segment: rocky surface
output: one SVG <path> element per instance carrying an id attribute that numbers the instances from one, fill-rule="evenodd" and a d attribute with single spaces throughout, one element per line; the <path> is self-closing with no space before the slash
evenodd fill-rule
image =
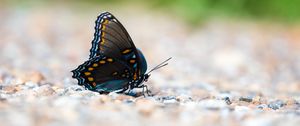
<path id="1" fill-rule="evenodd" d="M 289 26 L 274 24 L 243 22 L 222 22 L 213 20 L 198 27 L 192 29 L 174 18 L 142 11 L 117 11 L 113 12 L 125 26 L 131 35 L 137 47 L 141 49 L 146 57 L 150 68 L 169 57 L 173 57 L 168 66 L 158 71 L 153 72 L 147 84 L 155 95 L 151 97 L 134 97 L 126 95 L 113 93 L 102 95 L 86 90 L 77 84 L 76 80 L 72 79 L 70 71 L 85 61 L 88 57 L 93 33 L 94 21 L 100 10 L 92 10 L 78 14 L 78 10 L 58 6 L 53 9 L 43 8 L 22 9 L 8 8 L 1 8 L 0 34 L 0 119 L 1 125 L 131 125 L 238 125 L 249 126 L 298 125 L 300 121 L 300 43 L 300 26 Z"/>

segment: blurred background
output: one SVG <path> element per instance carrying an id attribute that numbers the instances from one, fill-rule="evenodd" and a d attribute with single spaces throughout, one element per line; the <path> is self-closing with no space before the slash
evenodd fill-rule
<path id="1" fill-rule="evenodd" d="M 0 108 L 9 108 L 3 101 L 7 100 L 12 109 L 1 109 L 0 114 L 4 117 L 2 122 L 7 121 L 13 123 L 20 117 L 25 120 L 33 117 L 33 122 L 65 119 L 70 124 L 74 124 L 80 116 L 86 114 L 89 119 L 82 118 L 82 124 L 86 124 L 90 118 L 97 123 L 99 117 L 103 119 L 103 114 L 95 116 L 94 111 L 99 111 L 98 104 L 94 108 L 89 106 L 95 106 L 94 102 L 89 103 L 85 98 L 79 109 L 77 102 L 67 98 L 60 100 L 63 95 L 53 96 L 46 93 L 50 90 L 41 88 L 42 96 L 47 96 L 47 102 L 39 102 L 39 94 L 35 99 L 26 93 L 22 95 L 15 92 L 26 90 L 37 92 L 43 85 L 50 85 L 56 94 L 61 90 L 68 93 L 70 87 L 77 85 L 77 81 L 71 77 L 71 71 L 88 59 L 94 32 L 94 23 L 98 15 L 104 11 L 108 11 L 115 15 L 128 31 L 136 46 L 142 50 L 148 62 L 148 70 L 169 57 L 173 57 L 168 66 L 152 73 L 151 77 L 147 83 L 151 89 L 157 92 L 163 91 L 170 95 L 169 89 L 174 90 L 174 95 L 181 94 L 188 94 L 197 98 L 215 98 L 216 95 L 205 97 L 209 94 L 227 93 L 239 96 L 246 94 L 250 96 L 259 96 L 272 99 L 283 98 L 294 98 L 299 101 L 300 89 L 300 17 L 300 0 L 154 0 L 92 0 L 88 1 L 80 0 L 0 0 L 0 89 L 3 89 L 0 100 Z M 184 124 L 189 124 L 190 120 L 196 118 L 193 114 L 200 115 L 203 122 L 208 122 L 201 117 L 213 117 L 210 119 L 219 119 L 218 121 L 212 120 L 209 125 L 222 120 L 226 122 L 243 120 L 239 113 L 235 116 L 228 116 L 228 112 L 221 111 L 221 117 L 215 118 L 212 113 L 207 115 L 207 113 L 216 111 L 195 111 L 187 106 L 179 109 L 183 111 L 179 117 Z M 169 117 L 171 110 L 165 112 L 159 111 L 152 119 L 163 119 L 167 122 Z M 125 106 L 126 109 L 120 109 L 130 115 L 129 119 L 135 124 L 137 115 Z M 119 122 L 123 119 L 124 115 L 113 113 L 111 117 Z M 68 113 L 63 117 L 71 117 L 67 118 L 56 117 L 56 110 Z M 29 88 L 18 88 L 18 85 L 29 85 Z M 6 91 L 13 91 L 12 95 L 8 95 Z M 8 100 L 15 97 L 22 100 Z M 297 110 L 299 115 L 299 102 L 295 102 L 298 106 Z M 51 106 L 59 106 L 62 102 L 62 107 L 55 108 Z M 36 84 L 37 91 L 31 86 Z M 6 88 L 14 84 L 14 88 Z M 80 92 L 72 92 L 77 96 Z M 48 109 L 54 112 L 44 112 Z M 283 118 L 282 125 L 287 119 Z M 30 81 L 38 84 L 26 83 Z M 143 121 L 147 122 L 146 115 Z M 39 109 L 26 109 L 31 107 Z M 26 113 L 19 116 L 20 112 Z M 101 103 L 100 107 L 106 106 Z"/>
<path id="2" fill-rule="evenodd" d="M 109 1 L 103 0 L 81 1 L 82 0 L 51 1 L 29 0 L 25 1 L 17 0 L 1 0 L 0 19 L 1 76 L 8 74 L 25 79 L 33 73 L 40 72 L 45 78 L 49 82 L 63 86 L 62 81 L 71 76 L 70 71 L 85 61 L 88 57 L 94 30 L 94 21 L 101 12 L 108 11 L 115 15 L 123 24 L 128 31 L 137 47 L 141 48 L 147 59 L 150 68 L 169 57 L 173 57 L 168 66 L 153 74 L 149 83 L 159 88 L 168 87 L 184 87 L 203 83 L 207 83 L 223 90 L 231 89 L 261 91 L 273 93 L 278 91 L 299 92 L 300 66 L 299 62 L 300 34 L 300 10 L 297 6 L 300 2 L 295 0 L 276 0 L 270 1 L 248 0 L 155 0 L 148 1 L 144 0 L 113 0 Z"/>

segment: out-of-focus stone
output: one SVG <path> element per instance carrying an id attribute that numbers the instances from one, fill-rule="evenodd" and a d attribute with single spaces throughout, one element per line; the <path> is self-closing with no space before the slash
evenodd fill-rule
<path id="1" fill-rule="evenodd" d="M 241 97 L 240 96 L 239 101 L 252 102 L 252 98 L 248 97 Z"/>
<path id="2" fill-rule="evenodd" d="M 44 76 L 41 72 L 35 71 L 31 73 L 30 73 L 27 78 L 28 81 L 33 81 L 31 82 L 39 83 L 44 80 L 45 80 L 45 77 Z"/>
<path id="3" fill-rule="evenodd" d="M 245 126 L 271 126 L 276 125 L 271 122 L 275 122 L 273 121 L 275 120 L 269 117 L 253 117 L 249 119 L 244 121 L 243 123 L 242 121 L 242 125 Z"/>
<path id="4" fill-rule="evenodd" d="M 77 93 L 75 92 L 79 92 L 85 90 L 84 87 L 77 85 L 73 85 L 71 86 L 70 86 L 64 89 L 64 91 L 59 93 L 59 95 L 71 95 Z"/>
<path id="5" fill-rule="evenodd" d="M 214 109 L 212 110 L 218 109 L 222 109 L 227 107 L 229 106 L 225 103 L 226 102 L 222 100 L 208 99 L 206 100 L 202 100 L 198 103 L 200 107 L 207 109 Z"/>
<path id="6" fill-rule="evenodd" d="M 24 86 L 28 89 L 32 89 L 33 88 L 38 87 L 38 84 L 34 82 L 28 81 L 29 82 L 25 82 Z"/>
<path id="7" fill-rule="evenodd" d="M 175 99 L 170 99 L 168 100 L 164 100 L 163 103 L 166 104 L 177 104 L 179 102 Z"/>
<path id="8" fill-rule="evenodd" d="M 176 101 L 183 103 L 182 102 L 184 103 L 185 102 L 193 101 L 192 97 L 188 95 L 182 94 L 176 97 Z"/>
<path id="9" fill-rule="evenodd" d="M 165 104 L 174 104 L 179 102 L 177 101 L 175 96 L 164 96 L 162 97 L 158 97 L 157 100 Z"/>
<path id="10" fill-rule="evenodd" d="M 260 109 L 264 109 L 268 108 L 268 105 L 267 104 L 261 104 L 256 107 Z"/>
<path id="11" fill-rule="evenodd" d="M 36 93 L 37 96 L 49 96 L 54 94 L 55 92 L 50 85 L 43 85 L 39 87 L 33 89 Z"/>
<path id="12" fill-rule="evenodd" d="M 137 99 L 135 104 L 136 108 L 142 115 L 146 116 L 150 116 L 155 110 L 159 104 L 158 105 L 155 101 L 147 99 L 142 98 L 144 99 Z"/>
<path id="13" fill-rule="evenodd" d="M 133 97 L 128 95 L 120 94 L 116 96 L 115 99 L 116 100 L 124 101 L 129 100 L 135 98 Z"/>
<path id="14" fill-rule="evenodd" d="M 275 100 L 277 101 L 273 101 L 268 104 L 268 107 L 274 109 L 272 110 L 276 110 L 286 105 L 286 103 L 284 101 L 280 100 Z"/>
<path id="15" fill-rule="evenodd" d="M 250 109 L 250 108 L 246 106 L 235 106 L 234 108 L 234 112 L 235 116 L 239 119 L 243 119 L 246 115 L 247 116 L 248 113 L 249 115 Z"/>
<path id="16" fill-rule="evenodd" d="M 14 93 L 17 91 L 16 86 L 3 86 L 2 89 L 3 91 L 9 94 Z"/>
<path id="17" fill-rule="evenodd" d="M 106 103 L 111 102 L 112 99 L 110 99 L 112 98 L 107 95 L 99 95 L 99 100 L 98 101 L 102 104 Z"/>
<path id="18" fill-rule="evenodd" d="M 224 100 L 228 106 L 229 105 L 232 104 L 232 103 L 229 97 L 225 97 Z"/>
<path id="19" fill-rule="evenodd" d="M 235 106 L 235 111 L 249 111 L 251 109 L 249 107 L 243 106 Z"/>
<path id="20" fill-rule="evenodd" d="M 297 101 L 291 98 L 289 98 L 286 103 L 286 105 L 293 105 L 297 104 Z"/>
<path id="21" fill-rule="evenodd" d="M 107 95 L 113 99 L 117 99 L 115 98 L 119 97 L 120 94 L 113 92 L 111 92 Z"/>
<path id="22" fill-rule="evenodd" d="M 252 99 L 252 103 L 257 105 L 260 104 L 261 104 L 261 97 L 260 96 L 256 96 Z"/>
<path id="23" fill-rule="evenodd" d="M 191 89 L 191 96 L 192 94 L 193 98 L 196 98 L 193 100 L 198 99 L 202 99 L 210 97 L 210 95 L 208 91 L 201 89 Z"/>

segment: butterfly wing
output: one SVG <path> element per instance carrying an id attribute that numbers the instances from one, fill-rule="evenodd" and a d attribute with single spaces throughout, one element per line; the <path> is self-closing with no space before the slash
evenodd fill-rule
<path id="1" fill-rule="evenodd" d="M 76 69 L 72 71 L 73 73 L 73 78 L 77 78 L 79 85 L 83 85 L 90 90 L 100 92 L 110 92 L 123 89 L 126 88 L 130 79 L 129 79 L 132 74 L 130 71 L 133 71 L 131 67 L 130 67 L 125 63 L 124 62 L 114 58 L 103 56 L 97 56 L 93 58 L 92 58 L 85 62 Z"/>
<path id="2" fill-rule="evenodd" d="M 127 63 L 127 65 L 134 69 L 133 70 L 132 73 L 134 73 L 132 77 L 134 81 L 135 80 L 137 79 L 146 72 L 147 68 L 147 64 L 145 59 L 141 51 L 137 50 L 131 38 L 126 30 L 123 26 L 113 15 L 108 12 L 105 12 L 100 14 L 95 22 L 96 23 L 95 28 L 94 38 L 92 42 L 92 47 L 90 50 L 90 58 L 92 58 L 96 56 L 103 55 L 116 58 Z"/>
<path id="3" fill-rule="evenodd" d="M 113 15 L 108 12 L 105 12 L 100 14 L 95 22 L 95 29 L 94 38 L 92 42 L 92 47 L 90 50 L 90 58 L 92 58 L 99 55 L 104 55 L 121 59 L 125 59 L 127 58 L 122 55 L 122 53 L 126 53 L 134 52 L 134 50 L 136 50 L 135 46 L 132 41 L 128 33 L 123 26 Z"/>

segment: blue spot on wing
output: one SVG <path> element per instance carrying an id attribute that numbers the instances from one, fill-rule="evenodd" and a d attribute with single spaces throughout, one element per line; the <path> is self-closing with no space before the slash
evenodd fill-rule
<path id="1" fill-rule="evenodd" d="M 122 89 L 127 85 L 129 81 L 127 80 L 110 80 L 112 81 L 108 81 L 103 83 L 97 84 L 97 85 L 94 90 L 98 91 L 99 92 L 110 92 Z"/>

